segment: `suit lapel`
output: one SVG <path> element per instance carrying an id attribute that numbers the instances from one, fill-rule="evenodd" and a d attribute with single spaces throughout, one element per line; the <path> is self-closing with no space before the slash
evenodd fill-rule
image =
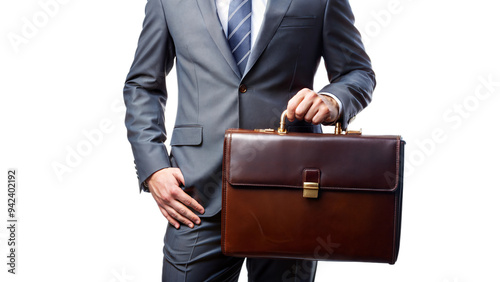
<path id="1" fill-rule="evenodd" d="M 217 12 L 214 0 L 197 0 L 198 6 L 201 12 L 209 33 L 222 54 L 234 72 L 240 77 L 240 73 L 234 58 L 232 54 L 219 19 L 217 15 Z"/>
<path id="2" fill-rule="evenodd" d="M 267 10 L 262 24 L 260 33 L 252 49 L 249 59 L 245 74 L 251 69 L 266 48 L 272 38 L 273 37 L 292 1 L 293 0 L 269 0 Z"/>
<path id="3" fill-rule="evenodd" d="M 261 31 L 258 37 L 250 55 L 245 74 L 251 69 L 266 48 L 276 31 L 290 5 L 293 0 L 269 0 L 267 10 L 261 27 Z M 212 38 L 215 43 L 229 65 L 236 75 L 241 76 L 233 56 L 230 49 L 226 38 L 218 17 L 214 0 L 197 0 L 198 6 L 201 12 L 203 19 Z"/>

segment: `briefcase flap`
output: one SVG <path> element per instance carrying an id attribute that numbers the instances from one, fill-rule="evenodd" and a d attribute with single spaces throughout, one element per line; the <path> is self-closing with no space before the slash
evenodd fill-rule
<path id="1" fill-rule="evenodd" d="M 237 129 L 226 130 L 225 147 L 225 176 L 230 185 L 237 189 L 253 187 L 252 189 L 267 188 L 292 189 L 302 189 L 311 183 L 316 186 L 318 190 L 391 192 L 397 189 L 400 179 L 400 151 L 401 141 L 400 136 L 374 136 L 298 133 L 279 134 L 275 132 L 261 132 Z M 311 171 L 313 180 L 308 179 Z"/>

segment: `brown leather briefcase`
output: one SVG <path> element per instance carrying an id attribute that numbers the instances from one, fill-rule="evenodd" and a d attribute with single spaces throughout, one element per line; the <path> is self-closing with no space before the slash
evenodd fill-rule
<path id="1" fill-rule="evenodd" d="M 400 238 L 403 180 L 404 141 L 398 136 L 364 136 L 357 132 L 342 132 L 337 124 L 336 134 L 288 133 L 284 130 L 284 114 L 279 131 L 230 129 L 226 131 L 224 146 L 222 218 L 222 250 L 224 254 L 232 256 L 274 258 L 299 258 L 303 259 L 395 263 L 398 255 Z"/>

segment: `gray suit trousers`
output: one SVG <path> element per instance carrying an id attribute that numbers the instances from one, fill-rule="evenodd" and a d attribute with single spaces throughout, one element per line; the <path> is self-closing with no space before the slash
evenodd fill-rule
<path id="1" fill-rule="evenodd" d="M 163 272 L 162 281 L 174 282 L 183 281 L 189 282 L 212 281 L 238 281 L 239 274 L 244 260 L 243 258 L 224 256 L 221 251 L 221 218 L 220 213 L 208 218 L 202 218 L 202 223 L 192 229 L 182 224 L 178 230 L 169 225 L 165 236 Z M 314 281 L 317 265 L 316 261 L 285 259 L 264 259 L 248 258 L 246 264 L 248 272 L 248 281 L 269 282 L 285 281 L 290 282 Z"/>

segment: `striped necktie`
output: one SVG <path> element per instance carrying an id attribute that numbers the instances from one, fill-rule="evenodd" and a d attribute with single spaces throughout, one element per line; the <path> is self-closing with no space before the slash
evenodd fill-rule
<path id="1" fill-rule="evenodd" d="M 250 53 L 251 45 L 251 15 L 252 9 L 251 4 L 252 0 L 231 0 L 229 8 L 228 21 L 228 40 L 233 55 L 236 61 L 241 74 L 244 73 Z"/>

